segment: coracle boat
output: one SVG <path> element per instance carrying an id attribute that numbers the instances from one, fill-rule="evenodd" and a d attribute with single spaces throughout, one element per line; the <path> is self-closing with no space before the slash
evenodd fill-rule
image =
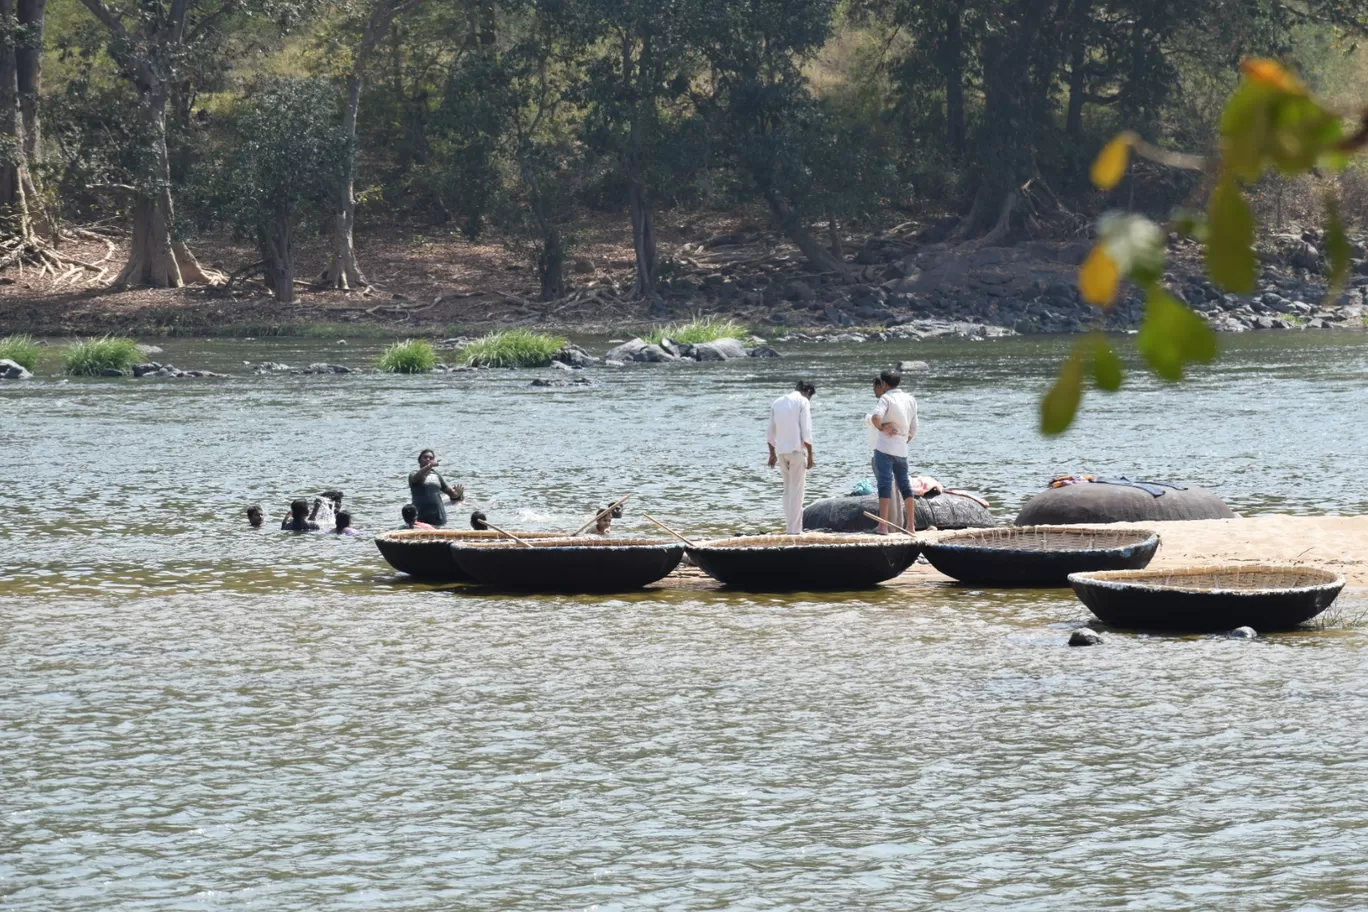
<path id="1" fill-rule="evenodd" d="M 621 592 L 641 588 L 663 578 L 676 568 L 684 553 L 684 544 L 664 541 L 591 537 L 563 538 L 528 540 L 527 545 L 506 539 L 499 541 L 469 541 L 451 543 L 449 550 L 457 566 L 476 582 L 501 589 L 571 594 Z"/>
<path id="2" fill-rule="evenodd" d="M 688 547 L 689 556 L 705 573 L 728 586 L 755 591 L 834 590 L 867 588 L 900 575 L 915 561 L 920 551 L 919 541 L 907 535 L 858 535 L 813 533 L 798 535 L 774 535 L 739 537 L 704 542 Z"/>
<path id="3" fill-rule="evenodd" d="M 1151 530 L 1034 526 L 974 530 L 947 535 L 934 542 L 924 543 L 922 549 L 928 560 L 938 571 L 963 583 L 1006 586 L 1066 586 L 1070 573 L 1092 571 L 1146 568 L 1159 546 L 1159 536 Z"/>
<path id="4" fill-rule="evenodd" d="M 382 555 L 393 568 L 417 579 L 445 582 L 472 582 L 471 578 L 459 566 L 453 558 L 450 547 L 453 542 L 508 540 L 507 536 L 494 531 L 401 529 L 379 533 L 374 540 Z M 540 532 L 517 532 L 518 537 L 526 539 L 565 537 L 556 533 Z"/>
<path id="5" fill-rule="evenodd" d="M 1109 625 L 1124 628 L 1216 633 L 1247 625 L 1260 632 L 1292 629 L 1327 609 L 1345 585 L 1345 578 L 1329 570 L 1289 565 L 1249 565 L 1227 564 L 1165 569 L 1070 574 L 1069 581 L 1078 597 L 1093 614 Z"/>

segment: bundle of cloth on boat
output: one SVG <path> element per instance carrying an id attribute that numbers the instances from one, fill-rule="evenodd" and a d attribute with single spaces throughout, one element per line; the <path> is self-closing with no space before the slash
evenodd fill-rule
<path id="1" fill-rule="evenodd" d="M 1169 490 L 1188 490 L 1187 486 L 1170 482 L 1133 480 L 1125 476 L 1105 477 L 1089 474 L 1069 474 L 1056 476 L 1047 487 L 1054 489 L 1079 484 L 1104 484 L 1135 488 L 1144 491 L 1154 497 L 1161 497 Z"/>
<path id="2" fill-rule="evenodd" d="M 1027 502 L 1016 518 L 1015 525 L 1052 525 L 1198 520 L 1232 518 L 1236 516 L 1218 495 L 1199 486 L 1149 481 L 1133 481 L 1127 476 L 1066 475 L 1056 477 L 1047 489 Z"/>

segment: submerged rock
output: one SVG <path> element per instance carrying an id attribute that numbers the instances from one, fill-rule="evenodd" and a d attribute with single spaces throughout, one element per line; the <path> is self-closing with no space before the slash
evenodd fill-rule
<path id="1" fill-rule="evenodd" d="M 32 375 L 26 368 L 16 362 L 9 359 L 0 359 L 0 379 L 13 380 L 20 380 L 31 379 Z"/>
<path id="2" fill-rule="evenodd" d="M 1238 639 L 1256 639 L 1258 635 L 1256 630 L 1248 626 L 1241 626 L 1230 631 L 1225 635 L 1229 638 Z"/>
<path id="3" fill-rule="evenodd" d="M 1102 644 L 1103 640 L 1101 636 L 1090 628 L 1084 627 L 1073 630 L 1071 634 L 1068 643 L 1069 647 L 1093 646 Z"/>
<path id="4" fill-rule="evenodd" d="M 762 345 L 750 350 L 748 353 L 750 357 L 757 358 L 778 358 L 783 357 L 781 353 L 775 349 L 767 345 Z"/>
<path id="5" fill-rule="evenodd" d="M 342 365 L 333 364 L 322 362 L 317 362 L 311 364 L 300 372 L 307 374 L 348 374 L 353 372 L 352 369 Z"/>

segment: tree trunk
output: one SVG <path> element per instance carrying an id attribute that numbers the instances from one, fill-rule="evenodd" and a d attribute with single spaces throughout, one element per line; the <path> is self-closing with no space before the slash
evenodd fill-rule
<path id="1" fill-rule="evenodd" d="M 261 237 L 259 248 L 263 263 L 263 269 L 276 301 L 280 303 L 290 303 L 294 301 L 295 254 L 290 218 L 282 214 Z"/>
<path id="2" fill-rule="evenodd" d="M 828 236 L 831 254 L 838 259 L 843 261 L 844 255 L 843 245 L 839 230 L 839 224 L 834 212 L 828 208 L 827 214 L 828 222 Z"/>
<path id="3" fill-rule="evenodd" d="M 151 193 L 136 200 L 132 217 L 132 241 L 128 260 L 112 284 L 116 287 L 134 286 L 179 287 L 185 284 L 207 282 L 207 278 L 183 243 L 173 242 L 174 209 L 170 189 L 170 166 L 166 138 L 166 97 L 161 91 L 153 90 L 144 94 L 142 114 L 149 134 L 152 138 L 153 153 L 152 176 L 158 185 Z"/>
<path id="4" fill-rule="evenodd" d="M 1088 33 L 1087 22 L 1093 0 L 1078 0 L 1073 8 L 1069 32 L 1069 60 L 1068 99 L 1065 130 L 1067 136 L 1074 139 L 1080 139 L 1082 135 L 1082 116 L 1087 87 L 1086 72 L 1086 54 Z"/>
<path id="5" fill-rule="evenodd" d="M 22 115 L 24 139 L 24 151 L 31 167 L 41 160 L 41 121 L 39 109 L 39 96 L 41 89 L 41 62 L 44 40 L 46 0 L 19 0 L 17 7 L 18 23 L 23 30 L 16 52 L 18 90 Z"/>
<path id="6" fill-rule="evenodd" d="M 779 223 L 786 237 L 795 244 L 811 264 L 820 271 L 838 274 L 844 278 L 849 279 L 850 273 L 846 263 L 832 254 L 812 235 L 794 210 L 776 191 L 768 190 L 765 193 L 766 200 Z"/>
<path id="7" fill-rule="evenodd" d="M 318 282 L 322 286 L 338 289 L 361 288 L 368 286 L 369 282 L 357 263 L 354 245 L 355 191 L 355 157 L 354 152 L 361 84 L 359 69 L 348 80 L 348 90 L 343 122 L 344 135 L 351 146 L 346 177 L 339 195 L 337 210 L 330 220 L 329 241 L 331 249 L 329 262 Z"/>
<path id="8" fill-rule="evenodd" d="M 945 29 L 940 50 L 940 61 L 945 82 L 946 102 L 947 140 L 956 157 L 963 156 L 967 148 L 964 93 L 964 47 L 961 21 L 963 14 L 963 2 L 954 2 L 945 11 Z"/>
<path id="9" fill-rule="evenodd" d="M 640 298 L 653 298 L 656 293 L 657 269 L 657 248 L 652 213 L 647 200 L 643 183 L 639 176 L 629 178 L 629 191 L 636 269 L 636 279 L 633 295 Z"/>
<path id="10" fill-rule="evenodd" d="M 566 251 L 562 237 L 557 228 L 548 225 L 543 232 L 538 260 L 538 269 L 541 282 L 541 298 L 545 301 L 556 300 L 565 294 L 564 268 L 566 259 Z"/>
<path id="11" fill-rule="evenodd" d="M 0 217 L 5 222 L 0 233 L 9 238 L 16 238 L 26 243 L 34 238 L 30 212 L 30 183 L 27 178 L 27 166 L 18 82 L 18 57 L 16 44 L 7 28 L 4 40 L 0 42 L 0 132 L 7 161 L 0 162 Z M 14 0 L 0 0 L 0 21 L 9 23 L 15 13 Z"/>

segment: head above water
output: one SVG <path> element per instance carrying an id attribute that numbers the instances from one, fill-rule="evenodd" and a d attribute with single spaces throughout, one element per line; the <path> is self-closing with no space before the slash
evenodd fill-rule
<path id="1" fill-rule="evenodd" d="M 477 531 L 483 531 L 489 529 L 486 521 L 487 517 L 482 511 L 474 511 L 470 517 L 470 522 L 471 528 Z"/>
<path id="2" fill-rule="evenodd" d="M 885 369 L 874 379 L 873 384 L 875 389 L 876 395 L 881 395 L 889 390 L 898 388 L 901 382 L 902 377 L 901 372 L 895 369 Z"/>
<path id="3" fill-rule="evenodd" d="M 256 528 L 261 527 L 264 522 L 264 515 L 262 509 L 259 505 L 253 505 L 246 508 L 246 516 L 251 527 Z"/>
<path id="4" fill-rule="evenodd" d="M 293 518 L 301 521 L 307 519 L 310 507 L 308 501 L 301 499 L 297 499 L 291 502 L 290 510 Z"/>
<path id="5" fill-rule="evenodd" d="M 423 449 L 418 456 L 418 463 L 421 468 L 426 466 L 429 462 L 433 461 L 436 457 L 435 451 L 431 449 Z"/>
<path id="6" fill-rule="evenodd" d="M 815 386 L 811 381 L 805 380 L 799 380 L 796 385 L 795 388 L 800 394 L 809 399 L 813 397 L 815 393 Z"/>
<path id="7" fill-rule="evenodd" d="M 335 529 L 339 532 L 348 528 L 351 524 L 351 517 L 348 511 L 339 511 L 335 517 Z"/>
<path id="8" fill-rule="evenodd" d="M 405 504 L 401 509 L 401 516 L 405 525 L 411 526 L 415 523 L 417 516 L 417 508 L 412 504 Z"/>

